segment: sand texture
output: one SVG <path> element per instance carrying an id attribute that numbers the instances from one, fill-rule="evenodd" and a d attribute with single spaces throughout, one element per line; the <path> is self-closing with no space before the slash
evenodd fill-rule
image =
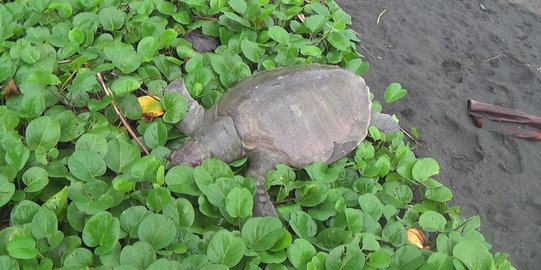
<path id="1" fill-rule="evenodd" d="M 409 129 L 415 127 L 420 131 L 422 148 L 418 147 L 415 151 L 419 156 L 432 157 L 440 162 L 441 172 L 438 178 L 453 190 L 455 196 L 452 203 L 462 206 L 464 216 L 480 214 L 482 222 L 482 232 L 493 245 L 492 251 L 506 251 L 518 269 L 538 269 L 541 261 L 541 142 L 533 142 L 509 137 L 498 132 L 498 125 L 481 129 L 474 127 L 467 113 L 466 106 L 468 98 L 512 108 L 541 117 L 541 74 L 538 69 L 541 65 L 541 0 L 495 0 L 491 1 L 445 0 L 337 0 L 343 9 L 353 17 L 353 29 L 360 34 L 365 49 L 358 47 L 372 65 L 365 79 L 380 101 L 388 84 L 394 81 L 400 82 L 409 92 L 405 99 L 384 107 L 384 111 L 398 115 L 404 128 Z M 376 18 L 384 11 L 378 23 Z"/>

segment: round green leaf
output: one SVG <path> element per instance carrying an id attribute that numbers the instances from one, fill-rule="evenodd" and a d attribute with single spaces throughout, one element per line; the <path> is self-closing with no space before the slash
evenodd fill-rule
<path id="1" fill-rule="evenodd" d="M 245 39 L 244 38 L 241 42 L 241 49 L 243 53 L 246 57 L 249 60 L 255 63 L 258 63 L 260 58 L 264 55 L 265 51 L 265 50 L 261 48 L 258 44 L 252 41 Z"/>
<path id="2" fill-rule="evenodd" d="M 7 250 L 10 256 L 17 259 L 31 259 L 37 256 L 38 252 L 35 247 L 36 247 L 36 241 L 32 237 L 26 236 L 18 236 L 11 238 L 7 244 Z"/>
<path id="3" fill-rule="evenodd" d="M 156 255 L 151 245 L 143 241 L 139 241 L 131 245 L 125 246 L 122 250 L 119 258 L 120 264 L 133 266 L 137 269 L 145 269 L 155 261 L 156 261 Z"/>
<path id="4" fill-rule="evenodd" d="M 310 215 L 303 211 L 298 211 L 291 213 L 289 223 L 291 227 L 300 238 L 309 238 L 315 236 L 317 232 L 317 226 L 315 222 Z"/>
<path id="5" fill-rule="evenodd" d="M 211 262 L 225 265 L 229 267 L 232 267 L 238 264 L 244 255 L 246 247 L 244 241 L 241 237 L 236 237 L 230 232 L 226 230 L 219 230 L 213 237 L 209 243 L 207 247 L 207 254 Z"/>
<path id="6" fill-rule="evenodd" d="M 13 183 L 9 182 L 7 178 L 5 176 L 1 175 L 0 176 L 0 207 L 4 205 L 10 201 L 13 196 L 15 192 L 15 186 Z"/>
<path id="7" fill-rule="evenodd" d="M 111 31 L 119 29 L 123 26 L 126 15 L 124 12 L 114 7 L 106 7 L 99 12 L 99 20 L 104 30 L 109 31 Z"/>
<path id="8" fill-rule="evenodd" d="M 177 227 L 190 227 L 194 222 L 195 218 L 195 214 L 194 209 L 192 205 L 188 199 L 180 198 L 175 201 L 167 205 L 163 210 L 163 215 L 169 218 L 174 221 Z"/>
<path id="9" fill-rule="evenodd" d="M 485 245 L 481 242 L 477 240 L 470 239 L 466 239 L 456 244 L 453 249 L 453 256 L 462 262 L 469 269 L 491 269 L 489 268 L 485 268 L 483 267 L 487 260 L 491 259 L 490 253 Z"/>
<path id="10" fill-rule="evenodd" d="M 167 130 L 167 126 L 162 122 L 160 121 L 156 121 L 154 122 L 148 126 L 144 133 L 143 137 L 146 145 L 152 149 L 153 149 L 157 148 L 161 146 L 165 146 L 167 139 L 168 134 Z"/>
<path id="11" fill-rule="evenodd" d="M 37 240 L 42 239 L 53 236 L 56 231 L 57 231 L 58 227 L 58 221 L 56 216 L 54 212 L 45 208 L 41 208 L 34 216 L 32 220 L 31 227 L 31 232 Z"/>
<path id="12" fill-rule="evenodd" d="M 417 160 L 417 161 L 413 167 L 412 171 L 412 175 L 415 180 L 421 182 L 425 181 L 430 177 L 439 173 L 439 168 L 438 162 L 431 158 L 422 158 L 424 159 Z"/>
<path id="13" fill-rule="evenodd" d="M 111 86 L 111 89 L 115 95 L 120 96 L 124 95 L 133 91 L 137 89 L 141 86 L 141 84 L 136 78 L 128 76 L 123 76 L 113 82 Z"/>
<path id="14" fill-rule="evenodd" d="M 357 245 L 351 244 L 353 245 L 342 245 L 335 248 L 330 252 L 325 261 L 325 269 L 328 270 L 356 269 L 363 269 L 365 261 L 365 256 Z"/>
<path id="15" fill-rule="evenodd" d="M 139 225 L 144 218 L 152 213 L 143 206 L 133 206 L 125 210 L 124 210 L 120 216 L 120 224 L 123 230 L 128 233 L 129 237 L 133 238 L 137 238 L 137 234 Z"/>
<path id="16" fill-rule="evenodd" d="M 141 40 L 139 42 L 137 46 L 137 53 L 142 56 L 142 61 L 144 62 L 148 62 L 152 61 L 155 56 L 158 52 L 159 47 L 159 43 L 157 39 L 155 37 L 149 36 L 150 37 L 145 37 Z M 173 3 L 163 2 L 161 3 L 166 3 L 171 4 Z"/>
<path id="17" fill-rule="evenodd" d="M 403 246 L 406 242 L 406 231 L 404 227 L 401 223 L 397 222 L 391 222 L 387 224 L 386 225 L 383 230 L 381 235 L 383 240 L 389 242 L 395 247 L 399 247 Z"/>
<path id="18" fill-rule="evenodd" d="M 172 201 L 172 198 L 168 190 L 162 187 L 158 187 L 153 189 L 148 193 L 147 198 L 147 205 L 152 211 L 156 212 L 160 212 L 166 205 Z"/>
<path id="19" fill-rule="evenodd" d="M 26 130 L 26 142 L 30 150 L 35 150 L 39 148 L 44 151 L 47 151 L 56 146 L 59 140 L 61 131 L 60 129 L 60 125 L 58 121 L 48 116 L 44 116 L 33 119 L 29 124 Z"/>
<path id="20" fill-rule="evenodd" d="M 437 212 L 429 210 L 425 212 L 420 216 L 419 220 L 419 224 L 423 230 L 430 231 L 443 231 L 445 226 L 447 222 L 444 216 L 441 214 Z"/>
<path id="21" fill-rule="evenodd" d="M 162 106 L 165 112 L 162 118 L 165 123 L 170 123 L 174 124 L 179 122 L 185 117 L 188 107 L 188 103 L 185 97 L 178 93 L 167 93 L 161 100 Z"/>
<path id="22" fill-rule="evenodd" d="M 244 225 L 241 232 L 242 236 L 246 241 L 249 247 L 257 251 L 262 251 L 270 249 L 282 236 L 284 232 L 284 229 L 279 219 L 275 217 L 256 217 L 248 220 Z"/>
<path id="23" fill-rule="evenodd" d="M 85 150 L 76 150 L 68 159 L 68 167 L 70 171 L 74 176 L 83 181 L 87 182 L 92 181 L 101 176 L 105 173 L 106 169 L 106 165 L 104 159 L 98 153 Z"/>
<path id="24" fill-rule="evenodd" d="M 244 188 L 234 187 L 227 195 L 225 199 L 225 206 L 228 213 L 231 217 L 236 218 L 236 217 L 245 218 L 251 216 L 253 207 L 253 197 L 248 189 Z"/>
<path id="25" fill-rule="evenodd" d="M 39 191 L 43 189 L 49 182 L 48 176 L 48 172 L 44 169 L 40 167 L 32 167 L 25 171 L 25 172 L 22 177 L 23 183 L 26 185 L 25 192 L 30 193 Z"/>
<path id="26" fill-rule="evenodd" d="M 91 152 L 94 152 L 98 154 L 103 157 L 106 155 L 107 151 L 107 143 L 106 139 L 100 136 L 90 133 L 85 133 L 78 139 L 75 146 L 75 150 L 87 150 Z"/>
<path id="27" fill-rule="evenodd" d="M 156 250 L 163 248 L 167 246 L 172 243 L 175 238 L 177 232 L 174 224 L 172 220 L 166 218 L 162 215 L 156 214 L 151 214 L 142 220 L 139 226 L 138 235 L 139 239 L 148 243 Z"/>
<path id="28" fill-rule="evenodd" d="M 316 250 L 312 244 L 304 239 L 300 238 L 295 240 L 287 250 L 288 258 L 292 265 L 297 269 L 305 269 L 307 263 L 311 261 L 312 257 L 316 256 Z"/>
<path id="29" fill-rule="evenodd" d="M 289 43 L 289 33 L 283 28 L 279 26 L 270 26 L 268 30 L 268 34 L 270 38 L 280 43 L 286 44 Z"/>
<path id="30" fill-rule="evenodd" d="M 197 185 L 194 178 L 194 173 L 195 169 L 190 166 L 179 165 L 172 168 L 168 171 L 165 177 L 165 182 L 169 190 L 176 193 L 185 194 L 194 196 L 198 196 L 202 194 Z"/>
<path id="31" fill-rule="evenodd" d="M 407 90 L 402 88 L 401 84 L 394 82 L 396 83 L 391 83 L 385 91 L 384 94 L 384 99 L 385 103 L 392 103 L 402 98 L 407 94 Z"/>
<path id="32" fill-rule="evenodd" d="M 120 224 L 118 218 L 114 217 L 108 212 L 99 212 L 91 217 L 85 224 L 82 235 L 82 238 L 85 244 L 90 247 L 97 247 L 94 251 L 96 255 L 103 255 L 109 253 L 116 245 L 120 235 Z"/>
<path id="33" fill-rule="evenodd" d="M 5 159 L 7 164 L 12 166 L 18 171 L 22 170 L 29 158 L 30 154 L 30 150 L 25 146 L 21 143 L 17 143 L 8 149 L 7 148 Z"/>
<path id="34" fill-rule="evenodd" d="M 107 167 L 117 173 L 123 173 L 127 171 L 133 162 L 139 159 L 141 155 L 140 149 L 132 143 L 125 140 L 119 139 L 114 139 L 108 142 L 108 148 L 107 153 L 104 158 L 104 160 L 106 163 Z"/>

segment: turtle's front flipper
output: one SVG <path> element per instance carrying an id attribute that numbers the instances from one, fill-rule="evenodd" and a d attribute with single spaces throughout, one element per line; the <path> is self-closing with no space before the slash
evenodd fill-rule
<path id="1" fill-rule="evenodd" d="M 268 194 L 265 187 L 265 176 L 268 171 L 274 169 L 277 164 L 284 163 L 280 157 L 274 154 L 261 150 L 256 149 L 248 153 L 249 160 L 249 166 L 246 175 L 254 179 L 256 183 L 256 193 L 254 199 L 253 216 L 277 216 L 276 211 Z"/>

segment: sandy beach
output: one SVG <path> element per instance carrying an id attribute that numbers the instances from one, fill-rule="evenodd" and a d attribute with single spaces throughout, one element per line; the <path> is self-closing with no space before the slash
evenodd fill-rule
<path id="1" fill-rule="evenodd" d="M 401 124 L 406 130 L 414 127 L 419 130 L 421 147 L 414 149 L 419 156 L 432 157 L 440 163 L 441 172 L 438 178 L 454 191 L 453 204 L 461 206 L 463 215 L 468 216 L 477 214 L 481 216 L 482 232 L 493 247 L 492 252 L 501 251 L 510 253 L 510 259 L 518 269 L 538 269 L 541 252 L 541 143 L 509 137 L 503 134 L 497 123 L 481 129 L 474 126 L 467 112 L 467 100 L 472 99 L 515 109 L 541 117 L 541 2 L 537 0 L 497 0 L 491 1 L 473 0 L 406 0 L 375 1 L 371 0 L 338 0 L 343 9 L 353 17 L 353 29 L 361 35 L 362 45 L 358 48 L 370 62 L 370 71 L 364 76 L 373 92 L 381 101 L 385 89 L 390 82 L 398 81 L 410 92 L 401 102 L 384 107 L 384 111 L 396 114 L 401 120 Z"/>

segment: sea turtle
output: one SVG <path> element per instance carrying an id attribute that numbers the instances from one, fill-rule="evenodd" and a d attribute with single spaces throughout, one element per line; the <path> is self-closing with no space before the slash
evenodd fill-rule
<path id="1" fill-rule="evenodd" d="M 199 165 L 205 158 L 216 157 L 228 163 L 247 155 L 249 164 L 246 174 L 256 180 L 256 192 L 253 212 L 254 216 L 277 215 L 265 188 L 265 176 L 267 171 L 275 168 L 278 163 L 287 164 L 295 168 L 301 168 L 316 161 L 334 162 L 351 152 L 365 138 L 370 123 L 386 133 L 399 130 L 399 126 L 389 115 L 370 112 L 371 102 L 369 95 L 369 89 L 363 78 L 348 70 L 328 65 L 311 64 L 286 67 L 256 73 L 235 85 L 226 92 L 218 103 L 206 111 L 188 93 L 181 80 L 172 82 L 166 91 L 180 91 L 188 100 L 188 110 L 186 118 L 176 125 L 182 132 L 193 137 L 168 157 L 173 164 Z"/>

